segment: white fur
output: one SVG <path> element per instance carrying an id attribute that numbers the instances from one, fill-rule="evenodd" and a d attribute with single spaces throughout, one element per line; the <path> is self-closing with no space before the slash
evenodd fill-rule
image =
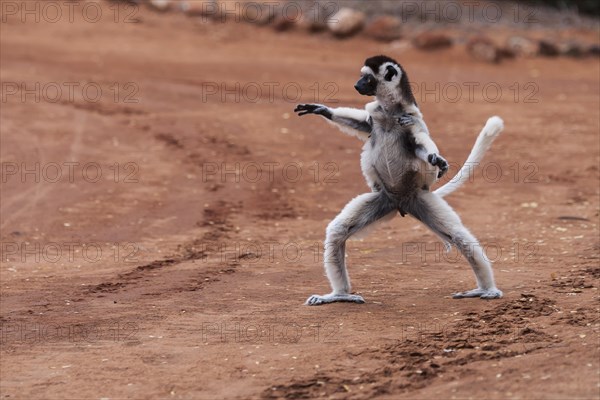
<path id="1" fill-rule="evenodd" d="M 373 113 L 375 109 L 379 106 L 379 102 L 377 101 L 372 101 L 374 102 L 367 103 L 365 106 L 365 110 L 369 115 Z"/>
<path id="2" fill-rule="evenodd" d="M 374 222 L 367 227 L 362 230 L 351 236 L 350 240 L 360 240 L 365 238 L 374 231 L 381 226 L 389 222 L 398 214 L 397 209 L 382 218 Z"/>
<path id="3" fill-rule="evenodd" d="M 476 141 L 472 150 L 463 166 L 455 176 L 446 184 L 445 184 L 433 192 L 442 197 L 446 196 L 454 191 L 464 184 L 473 174 L 475 168 L 479 163 L 495 139 L 500 134 L 504 127 L 502 119 L 498 116 L 494 116 L 489 118 L 486 124 L 480 133 Z"/>
<path id="4" fill-rule="evenodd" d="M 365 110 L 357 109 L 346 107 L 340 107 L 332 109 L 335 115 L 341 117 L 354 119 L 360 121 L 366 121 L 369 117 L 369 113 Z"/>
<path id="5" fill-rule="evenodd" d="M 369 67 L 367 66 L 363 66 L 360 71 L 362 75 L 369 74 L 375 75 L 374 71 Z"/>
<path id="6" fill-rule="evenodd" d="M 368 140 L 368 135 L 363 132 L 354 129 L 350 127 L 341 125 L 331 120 L 327 119 L 326 120 L 327 122 L 332 125 L 336 127 L 341 131 L 346 134 L 353 137 L 356 137 L 365 142 Z"/>
<path id="7" fill-rule="evenodd" d="M 357 196 L 348 203 L 334 220 L 330 222 L 326 230 L 326 238 L 324 256 L 324 264 L 326 273 L 335 294 L 349 294 L 351 289 L 350 280 L 347 271 L 344 265 L 343 271 L 340 275 L 340 269 L 335 262 L 335 256 L 331 249 L 336 248 L 336 241 L 340 239 L 337 236 L 339 231 L 344 231 L 343 226 L 353 219 L 353 218 L 367 202 L 371 201 L 378 195 L 374 193 L 367 193 Z"/>
<path id="8" fill-rule="evenodd" d="M 356 109 L 345 107 L 341 107 L 337 108 L 328 108 L 333 115 L 335 117 L 352 119 L 358 121 L 365 121 L 369 118 L 369 114 L 366 110 Z M 369 134 L 355 129 L 349 126 L 341 124 L 335 121 L 328 119 L 326 121 L 336 127 L 341 131 L 351 136 L 356 137 L 360 139 L 365 142 L 369 139 Z"/>

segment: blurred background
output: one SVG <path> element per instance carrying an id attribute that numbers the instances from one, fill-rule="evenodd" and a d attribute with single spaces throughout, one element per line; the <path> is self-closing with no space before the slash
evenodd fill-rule
<path id="1" fill-rule="evenodd" d="M 600 153 L 600 7 L 596 1 L 329 1 L 137 0 L 22 1 L 0 0 L 0 242 L 0 391 L 3 398 L 472 398 L 598 398 L 597 302 Z M 348 263 L 355 291 L 368 301 L 363 306 L 302 307 L 308 295 L 329 291 L 321 263 L 325 227 L 351 198 L 368 190 L 359 168 L 362 142 L 343 134 L 316 116 L 297 117 L 292 111 L 298 102 L 362 108 L 368 100 L 353 89 L 365 58 L 385 53 L 402 63 L 435 142 L 452 167 L 443 180 L 451 179 L 467 156 L 481 127 L 492 114 L 503 117 L 506 127 L 469 183 L 447 199 L 488 250 L 504 300 L 452 302 L 450 293 L 473 287 L 471 268 L 455 253 L 446 253 L 439 242 L 411 217 L 394 219 L 362 241 L 348 242 Z"/>

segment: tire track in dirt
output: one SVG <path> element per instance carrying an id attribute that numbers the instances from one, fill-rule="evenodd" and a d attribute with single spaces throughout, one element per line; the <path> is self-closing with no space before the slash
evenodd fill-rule
<path id="1" fill-rule="evenodd" d="M 102 282 L 87 289 L 86 293 L 101 295 L 122 291 L 140 282 L 146 282 L 151 279 L 160 279 L 166 271 L 170 271 L 179 264 L 201 260 L 206 260 L 211 254 L 207 244 L 216 243 L 221 239 L 228 238 L 234 227 L 229 219 L 237 207 L 233 203 L 222 200 L 216 200 L 213 206 L 205 207 L 203 211 L 203 220 L 198 222 L 197 226 L 208 229 L 201 237 L 177 245 L 174 254 L 139 266 L 128 272 L 119 274 L 116 280 Z M 202 168 L 205 157 L 196 151 L 187 151 L 188 146 L 185 140 L 170 132 L 161 131 L 154 134 L 154 139 L 166 145 L 168 151 L 175 152 L 179 158 L 183 159 Z M 186 291 L 193 291 L 202 289 L 206 284 L 219 281 L 216 276 L 235 272 L 236 261 L 229 261 L 229 268 L 223 268 L 216 270 L 205 269 L 199 272 L 200 278 L 188 278 L 189 284 L 183 288 L 177 288 Z M 205 141 L 210 144 L 210 148 L 220 154 L 250 155 L 250 151 L 244 146 L 238 145 L 218 137 L 208 137 Z M 222 184 L 209 184 L 209 192 L 214 192 L 222 188 Z M 160 295 L 163 293 L 144 293 L 142 295 Z M 212 246 L 214 250 L 219 246 Z M 237 208 L 242 207 L 240 202 Z"/>
<path id="2" fill-rule="evenodd" d="M 60 101 L 59 104 L 66 106 L 71 107 L 77 110 L 81 110 L 89 112 L 95 114 L 103 116 L 128 115 L 138 115 L 142 116 L 148 114 L 145 111 L 125 106 L 120 106 L 113 104 L 105 104 L 98 102 L 82 102 L 78 103 L 67 101 Z"/>
<path id="3" fill-rule="evenodd" d="M 144 279 L 150 279 L 148 273 L 164 273 L 166 269 L 170 269 L 182 263 L 198 260 L 204 260 L 209 257 L 210 252 L 205 244 L 216 241 L 227 236 L 234 229 L 229 220 L 232 210 L 229 203 L 220 200 L 215 208 L 204 208 L 204 221 L 199 225 L 211 228 L 200 238 L 178 245 L 175 254 L 141 265 L 130 271 L 119 275 L 116 281 L 103 282 L 87 289 L 87 293 L 111 293 L 119 291 Z M 219 281 L 211 277 L 219 274 L 235 272 L 231 268 L 214 271 L 201 271 L 206 276 L 203 281 L 190 280 L 195 283 L 194 290 L 200 289 L 207 283 Z M 160 278 L 158 275 L 152 278 Z"/>
<path id="4" fill-rule="evenodd" d="M 287 194 L 293 191 L 293 183 L 285 180 L 280 166 L 273 166 L 272 177 L 265 182 L 258 182 L 264 186 L 252 188 L 250 184 L 247 203 L 256 204 L 255 208 L 259 210 L 254 213 L 255 217 L 261 220 L 295 219 L 303 214 L 301 205 Z M 202 170 L 203 182 L 209 192 L 217 192 L 223 189 L 228 182 L 223 176 L 223 171 L 214 174 L 206 171 L 208 157 L 196 151 L 186 151 L 187 147 L 197 148 L 197 146 L 185 144 L 185 140 L 167 132 L 156 133 L 154 138 L 173 150 L 184 154 L 184 159 Z M 226 161 L 234 157 L 233 164 L 245 161 L 255 164 L 260 164 L 260 161 L 251 158 L 252 153 L 246 145 L 234 143 L 221 137 L 215 136 L 207 136 L 202 139 L 202 144 L 206 145 L 217 152 L 218 159 Z M 252 182 L 243 182 L 242 178 L 236 177 L 236 182 L 250 183 Z M 264 204 L 269 204 L 269 207 L 264 207 Z M 223 169 L 222 163 L 218 168 Z M 210 159 L 215 159 L 214 155 Z M 216 163 L 208 163 L 213 165 Z"/>
<path id="5" fill-rule="evenodd" d="M 216 200 L 213 206 L 204 207 L 204 219 L 196 224 L 200 227 L 208 229 L 201 238 L 191 240 L 178 245 L 175 254 L 139 266 L 128 272 L 118 275 L 116 280 L 103 282 L 87 289 L 87 294 L 102 294 L 119 292 L 139 282 L 146 282 L 150 279 L 160 279 L 163 273 L 182 263 L 208 259 L 214 251 L 218 251 L 219 241 L 230 237 L 230 233 L 235 231 L 230 216 L 243 207 L 242 201 L 235 204 L 222 200 Z M 274 206 L 267 209 L 261 208 L 260 217 L 264 219 L 287 218 L 294 218 L 298 215 L 295 211 L 295 207 L 288 201 L 284 190 L 279 189 L 286 183 L 275 181 L 270 183 L 268 190 L 259 190 L 258 194 L 261 199 L 265 196 L 269 196 L 269 200 Z M 159 132 L 154 135 L 154 139 L 165 144 L 169 150 L 180 154 L 185 153 L 182 158 L 200 168 L 204 167 L 206 157 L 196 151 L 187 152 L 186 148 L 191 147 L 185 140 L 169 132 Z M 228 261 L 227 268 L 222 268 L 215 270 L 206 269 L 200 272 L 202 278 L 189 278 L 190 285 L 183 289 L 193 291 L 202 289 L 207 284 L 220 281 L 216 276 L 234 273 L 241 259 L 254 257 L 254 254 L 239 254 L 236 259 Z M 222 159 L 232 155 L 246 159 L 251 153 L 246 146 L 233 143 L 220 137 L 210 136 L 202 139 Z M 207 185 L 209 192 L 217 192 L 225 187 L 217 178 L 214 182 L 208 181 Z M 263 204 L 267 201 L 259 200 L 257 204 Z M 149 272 L 157 275 L 150 277 Z M 143 295 L 152 295 L 151 292 Z"/>
<path id="6" fill-rule="evenodd" d="M 26 190 L 17 194 L 9 199 L 8 201 L 4 200 L 3 209 L 8 210 L 14 203 L 22 203 L 18 209 L 10 213 L 9 217 L 5 218 L 0 225 L 0 229 L 4 229 L 8 223 L 12 221 L 38 204 L 38 201 L 42 198 L 48 196 L 51 191 L 57 186 L 48 182 L 41 182 Z M 86 123 L 86 116 L 76 117 L 75 126 L 75 130 L 72 143 L 70 147 L 69 152 L 65 159 L 71 161 L 77 158 L 81 151 L 82 134 Z M 44 151 L 37 145 L 34 150 L 38 153 L 39 165 L 45 165 Z"/>

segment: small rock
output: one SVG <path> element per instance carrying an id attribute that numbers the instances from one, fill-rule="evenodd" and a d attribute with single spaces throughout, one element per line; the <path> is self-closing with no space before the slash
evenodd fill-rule
<path id="1" fill-rule="evenodd" d="M 483 37 L 478 37 L 470 40 L 467 44 L 467 50 L 471 56 L 480 61 L 491 63 L 498 63 L 501 58 L 500 52 L 494 43 L 490 39 Z"/>
<path id="2" fill-rule="evenodd" d="M 365 31 L 366 36 L 370 37 L 376 40 L 388 42 L 401 38 L 401 22 L 398 18 L 391 16 L 382 16 L 376 18 L 366 26 Z"/>
<path id="3" fill-rule="evenodd" d="M 148 4 L 154 9 L 158 11 L 167 11 L 170 7 L 170 0 L 148 0 Z"/>
<path id="4" fill-rule="evenodd" d="M 533 41 L 524 37 L 516 36 L 512 36 L 507 40 L 506 47 L 508 49 L 515 53 L 516 55 L 529 57 L 534 56 L 537 52 L 538 48 L 537 44 Z"/>
<path id="5" fill-rule="evenodd" d="M 324 7 L 319 8 L 317 2 L 310 9 L 306 11 L 302 14 L 297 22 L 299 27 L 309 32 L 319 32 L 323 31 L 327 29 L 327 20 L 331 16 L 327 15 L 327 11 Z"/>
<path id="6" fill-rule="evenodd" d="M 590 221 L 590 219 L 584 217 L 572 216 L 559 216 L 558 219 L 561 220 L 568 220 L 585 221 Z"/>
<path id="7" fill-rule="evenodd" d="M 285 17 L 286 16 L 280 15 L 276 17 L 275 18 L 272 23 L 272 26 L 274 30 L 279 32 L 288 30 L 294 27 L 295 23 L 293 19 Z"/>
<path id="8" fill-rule="evenodd" d="M 219 10 L 219 6 L 216 0 L 188 0 L 180 2 L 180 8 L 186 15 L 191 16 L 201 16 L 212 17 L 217 18 L 220 14 Z"/>
<path id="9" fill-rule="evenodd" d="M 600 56 L 600 45 L 593 45 L 589 47 L 587 51 L 589 55 L 596 56 Z"/>
<path id="10" fill-rule="evenodd" d="M 272 4 L 270 5 L 263 4 L 256 2 L 251 2 L 239 7 L 237 3 L 232 3 L 231 8 L 232 12 L 226 14 L 235 14 L 235 22 L 242 21 L 258 25 L 266 25 L 272 22 L 275 17 L 275 8 Z M 225 14 L 228 9 L 229 5 L 224 5 L 223 8 Z"/>
<path id="11" fill-rule="evenodd" d="M 509 49 L 506 47 L 502 48 L 497 48 L 498 54 L 501 60 L 504 59 L 511 59 L 515 58 L 516 55 L 515 52 L 510 49 Z"/>
<path id="12" fill-rule="evenodd" d="M 437 33 L 425 32 L 420 34 L 413 39 L 413 45 L 417 48 L 424 50 L 433 50 L 445 48 L 452 46 L 452 39 L 448 36 L 441 33 Z"/>
<path id="13" fill-rule="evenodd" d="M 248 3 L 253 5 L 250 8 L 250 6 L 243 8 L 241 18 L 246 22 L 253 23 L 262 26 L 266 25 L 274 21 L 277 11 L 273 4 Z"/>
<path id="14" fill-rule="evenodd" d="M 548 41 L 544 40 L 540 40 L 538 44 L 538 53 L 541 55 L 550 57 L 554 57 L 559 55 L 559 51 L 557 46 L 554 44 Z"/>
<path id="15" fill-rule="evenodd" d="M 569 56 L 571 57 L 580 58 L 585 56 L 584 50 L 580 44 L 574 41 L 570 41 L 566 42 L 558 44 L 558 50 L 561 55 Z"/>
<path id="16" fill-rule="evenodd" d="M 354 10 L 350 8 L 343 7 L 328 20 L 327 25 L 330 31 L 336 36 L 342 38 L 351 36 L 357 33 L 364 27 L 365 19 L 365 14 L 359 11 Z"/>

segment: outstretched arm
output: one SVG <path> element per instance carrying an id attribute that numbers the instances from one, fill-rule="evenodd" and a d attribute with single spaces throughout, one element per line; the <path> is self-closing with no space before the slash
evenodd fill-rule
<path id="1" fill-rule="evenodd" d="M 338 108 L 330 108 L 324 105 L 318 104 L 299 104 L 294 110 L 300 116 L 308 114 L 316 114 L 322 116 L 335 125 L 344 132 L 352 136 L 355 136 L 364 141 L 368 140 L 372 127 L 369 118 L 369 113 L 365 110 L 342 107 Z"/>

